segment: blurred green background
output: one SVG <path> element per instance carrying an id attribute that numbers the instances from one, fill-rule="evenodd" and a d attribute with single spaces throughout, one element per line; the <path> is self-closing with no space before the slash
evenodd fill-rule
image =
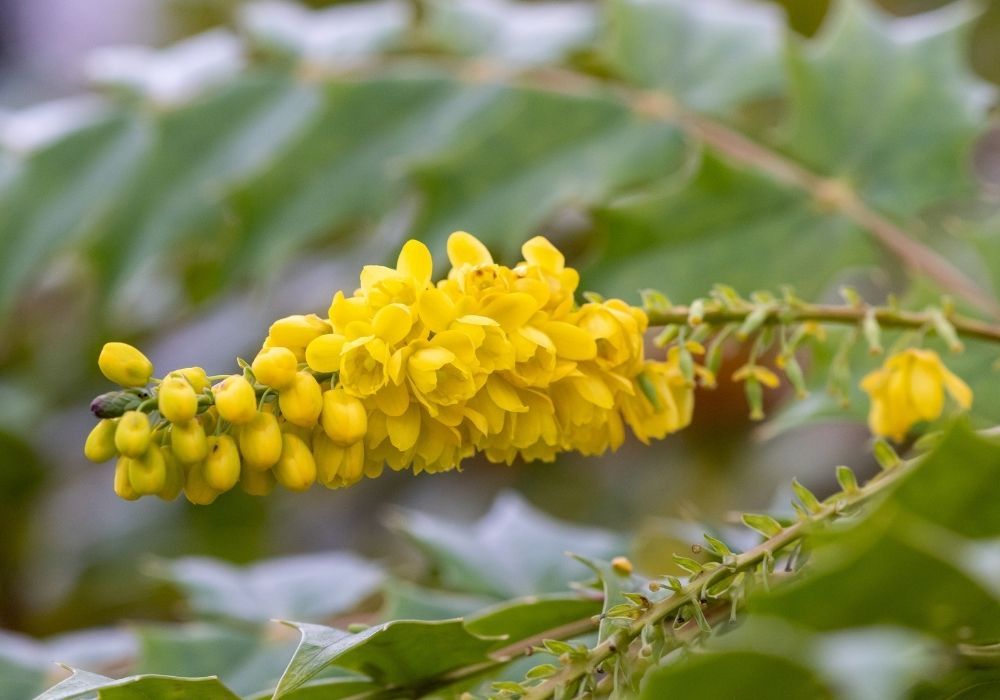
<path id="1" fill-rule="evenodd" d="M 344 491 L 250 497 L 230 492 L 208 508 L 150 500 L 127 503 L 112 495 L 110 465 L 89 465 L 81 457 L 90 397 L 106 389 L 96 369 L 96 353 L 104 339 L 130 340 L 145 350 L 159 369 L 198 364 L 213 373 L 233 370 L 235 356 L 252 358 L 271 320 L 290 313 L 324 312 L 334 290 L 353 290 L 360 264 L 391 260 L 407 235 L 421 235 L 443 261 L 443 238 L 455 227 L 481 234 L 499 259 L 512 264 L 522 241 L 536 231 L 550 236 L 583 271 L 583 288 L 637 302 L 639 287 L 658 287 L 682 303 L 724 281 L 748 291 L 790 283 L 813 300 L 833 300 L 839 283 L 852 283 L 875 301 L 894 291 L 921 300 L 927 289 L 855 228 L 761 177 L 699 148 L 674 128 L 630 113 L 610 97 L 567 98 L 548 64 L 632 88 L 666 89 L 682 102 L 825 174 L 846 178 L 870 200 L 989 289 L 1000 273 L 1000 225 L 995 198 L 1000 187 L 1000 132 L 990 126 L 1000 74 L 1000 3 L 933 12 L 947 3 L 930 0 L 881 1 L 892 14 L 919 15 L 905 30 L 915 37 L 957 25 L 962 29 L 914 51 L 890 43 L 852 55 L 850 40 L 824 55 L 809 39 L 824 22 L 830 3 L 812 0 L 732 3 L 722 15 L 677 9 L 629 10 L 629 3 L 362 3 L 339 15 L 307 15 L 276 2 L 7 0 L 0 3 L 0 353 L 0 627 L 38 636 L 124 620 L 177 618 L 177 593 L 143 572 L 152 557 L 204 554 L 238 562 L 325 549 L 354 549 L 377 559 L 407 562 L 406 553 L 383 524 L 389 504 L 466 519 L 480 515 L 503 489 L 513 488 L 540 509 L 560 517 L 638 534 L 638 562 L 655 573 L 674 547 L 677 520 L 720 519 L 729 509 L 754 509 L 785 501 L 784 485 L 795 475 L 819 492 L 833 488 L 831 465 L 845 462 L 870 473 L 861 406 L 838 414 L 820 394 L 789 409 L 787 390 L 770 397 L 775 423 L 752 425 L 738 386 L 699 395 L 694 427 L 651 448 L 629 442 L 616 456 L 504 467 L 471 460 L 463 472 L 430 477 L 393 473 Z M 489 79 L 523 73 L 536 77 L 542 88 L 508 90 Z M 166 47 L 190 35 L 199 39 L 161 52 L 98 50 L 120 43 Z M 963 367 L 988 374 L 992 358 L 971 351 Z M 795 119 L 815 119 L 817 136 L 795 128 Z M 995 397 L 985 399 L 984 421 L 997 418 Z M 738 366 L 740 349 L 732 347 L 726 367 Z"/>

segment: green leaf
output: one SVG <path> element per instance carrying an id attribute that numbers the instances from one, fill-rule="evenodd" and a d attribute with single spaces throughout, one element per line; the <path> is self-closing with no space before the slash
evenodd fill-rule
<path id="1" fill-rule="evenodd" d="M 734 651 L 723 653 L 690 657 L 683 663 L 671 665 L 649 672 L 640 698 L 648 700 L 670 697 L 734 698 L 744 696 L 751 688 L 755 700 L 784 700 L 788 698 L 834 698 L 830 688 L 808 668 L 782 657 L 746 651 Z"/>
<path id="2" fill-rule="evenodd" d="M 505 492 L 499 496 L 488 513 L 473 525 L 458 523 L 418 512 L 400 511 L 391 524 L 406 535 L 427 555 L 438 570 L 445 585 L 459 591 L 485 594 L 505 598 L 566 590 L 570 582 L 580 578 L 584 570 L 577 562 L 564 555 L 570 550 L 587 557 L 609 558 L 625 550 L 621 536 L 606 531 L 572 525 L 555 520 L 533 508 L 513 492 Z"/>
<path id="3" fill-rule="evenodd" d="M 202 615 L 254 622 L 294 617 L 312 620 L 320 620 L 350 610 L 379 587 L 383 579 L 383 573 L 379 567 L 356 555 L 345 552 L 330 552 L 271 559 L 243 567 L 204 557 L 189 557 L 166 562 L 153 568 L 153 572 L 173 582 L 185 592 L 192 608 Z"/>
<path id="4" fill-rule="evenodd" d="M 617 572 L 610 562 L 582 557 L 575 554 L 576 559 L 590 567 L 598 577 L 602 587 L 604 595 L 602 614 L 598 635 L 598 642 L 602 642 L 611 636 L 616 630 L 620 629 L 620 624 L 615 618 L 619 617 L 619 611 L 626 611 L 630 613 L 637 608 L 626 594 L 636 590 L 635 582 L 632 576 L 626 576 Z"/>
<path id="5" fill-rule="evenodd" d="M 238 696 L 228 689 L 215 678 L 184 678 L 155 675 L 133 676 L 117 680 L 84 671 L 74 670 L 72 676 L 40 695 L 36 700 L 148 700 L 153 697 L 159 700 L 184 700 L 195 697 L 201 700 L 240 700 Z"/>
<path id="6" fill-rule="evenodd" d="M 350 677 L 338 677 L 310 681 L 283 696 L 287 700 L 338 700 L 350 698 L 379 691 L 379 686 L 367 680 Z M 264 693 L 250 696 L 249 700 L 271 700 L 273 695 L 272 690 Z"/>
<path id="7" fill-rule="evenodd" d="M 473 634 L 467 630 L 461 620 L 444 621 L 397 621 L 385 623 L 355 634 L 317 625 L 292 623 L 302 634 L 301 642 L 279 683 L 274 698 L 281 698 L 331 666 L 363 673 L 379 684 L 414 685 L 459 667 L 485 661 L 498 640 Z"/>
<path id="8" fill-rule="evenodd" d="M 571 594 L 550 594 L 517 599 L 495 605 L 466 618 L 466 627 L 470 632 L 485 637 L 504 637 L 504 645 L 525 639 L 575 623 L 583 623 L 580 633 L 587 631 L 587 620 L 601 613 L 602 601 Z"/>
<path id="9" fill-rule="evenodd" d="M 493 597 L 465 594 L 428 588 L 398 579 L 391 579 L 383 586 L 382 593 L 385 601 L 381 613 L 382 620 L 439 620 L 462 617 L 487 607 L 496 602 Z"/>
<path id="10" fill-rule="evenodd" d="M 62 250 L 69 244 L 77 243 L 95 222 L 102 211 L 116 201 L 132 174 L 148 143 L 149 133 L 140 122 L 126 117 L 116 117 L 74 132 L 31 156 L 9 180 L 0 194 L 0 240 L 4 241 L 4 254 L 0 259 L 0 318 L 4 317 L 22 285 L 50 259 L 54 250 Z"/>
<path id="11" fill-rule="evenodd" d="M 770 516 L 761 514 L 744 513 L 741 519 L 746 526 L 758 532 L 765 537 L 772 537 L 781 532 L 783 528 L 780 523 Z"/>
<path id="12" fill-rule="evenodd" d="M 815 495 L 807 488 L 800 483 L 797 479 L 793 479 L 792 484 L 792 489 L 796 496 L 805 508 L 811 513 L 815 513 L 821 509 L 821 504 Z"/>
<path id="13" fill-rule="evenodd" d="M 639 119 L 621 104 L 608 98 L 559 95 L 539 90 L 501 90 L 491 108 L 458 125 L 447 149 L 423 161 L 412 173 L 424 201 L 412 232 L 435 249 L 441 249 L 446 236 L 456 230 L 472 231 L 505 260 L 516 258 L 521 242 L 531 237 L 545 221 L 563 207 L 588 207 L 615 194 L 680 170 L 688 151 L 677 127 Z"/>
<path id="14" fill-rule="evenodd" d="M 966 33 L 976 13 L 972 4 L 956 3 L 938 13 L 908 20 L 891 20 L 872 4 L 858 0 L 840 0 L 816 42 L 792 42 L 788 51 L 791 82 L 791 116 L 786 147 L 809 167 L 830 177 L 843 178 L 879 209 L 901 215 L 914 215 L 933 201 L 971 193 L 973 186 L 968 160 L 971 143 L 984 126 L 989 93 L 966 64 Z"/>
<path id="15" fill-rule="evenodd" d="M 245 693 L 273 686 L 281 675 L 296 646 L 294 640 L 274 637 L 261 629 L 248 629 L 201 622 L 182 625 L 142 625 L 135 630 L 140 644 L 140 654 L 132 671 L 141 674 L 153 673 L 180 676 L 216 676 L 236 692 Z"/>
<path id="16" fill-rule="evenodd" d="M 784 81 L 781 65 L 783 23 L 778 9 L 761 4 L 734 0 L 615 0 L 607 5 L 608 28 L 604 48 L 605 59 L 627 80 L 642 86 L 664 90 L 688 108 L 711 113 L 725 113 L 746 100 L 777 94 Z"/>
<path id="17" fill-rule="evenodd" d="M 522 3 L 505 0 L 423 0 L 422 5 L 423 13 L 422 36 L 433 45 L 455 53 L 485 57 L 510 64 L 527 65 L 557 61 L 592 37 L 597 25 L 595 8 L 587 3 L 545 2 Z"/>
<path id="18" fill-rule="evenodd" d="M 936 449 L 911 471 L 893 493 L 864 518 L 843 529 L 811 536 L 810 575 L 773 588 L 770 594 L 750 599 L 750 611 L 778 616 L 815 629 L 834 630 L 863 625 L 884 624 L 904 626 L 951 641 L 984 642 L 1000 636 L 1000 615 L 983 613 L 1000 609 L 1000 590 L 990 564 L 998 553 L 998 521 L 992 515 L 999 485 L 1000 445 L 979 438 L 959 423 L 944 436 Z M 976 542 L 965 537 L 989 538 Z M 978 513 L 969 509 L 986 507 Z"/>
<path id="19" fill-rule="evenodd" d="M 736 167 L 706 152 L 694 177 L 686 185 L 662 185 L 636 196 L 621 198 L 597 209 L 596 218 L 605 243 L 596 262 L 582 271 L 585 285 L 612 294 L 632 297 L 639 288 L 656 287 L 674 299 L 691 299 L 703 295 L 713 281 L 721 281 L 743 292 L 791 284 L 805 298 L 815 298 L 844 279 L 845 270 L 868 267 L 878 260 L 878 254 L 867 234 L 842 218 L 821 213 L 805 193 L 782 186 L 762 175 Z"/>

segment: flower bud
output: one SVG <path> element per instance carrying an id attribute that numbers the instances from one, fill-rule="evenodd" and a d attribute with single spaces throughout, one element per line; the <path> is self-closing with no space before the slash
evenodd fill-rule
<path id="1" fill-rule="evenodd" d="M 128 477 L 132 487 L 139 496 L 149 495 L 155 495 L 165 488 L 167 476 L 166 467 L 162 452 L 158 447 L 152 447 L 140 458 L 131 458 L 128 463 Z"/>
<path id="2" fill-rule="evenodd" d="M 124 500 L 133 501 L 138 499 L 139 495 L 131 485 L 129 474 L 129 466 L 133 459 L 125 456 L 120 456 L 116 463 L 114 478 L 114 490 L 117 495 Z"/>
<path id="3" fill-rule="evenodd" d="M 228 491 L 238 482 L 240 474 L 240 457 L 234 440 L 228 435 L 208 437 L 208 454 L 203 463 L 203 471 L 205 482 L 214 489 L 220 492 Z"/>
<path id="4" fill-rule="evenodd" d="M 282 455 L 273 470 L 276 481 L 286 488 L 293 491 L 304 491 L 309 489 L 316 480 L 316 466 L 314 458 L 307 444 L 294 434 L 284 433 L 282 437 Z"/>
<path id="5" fill-rule="evenodd" d="M 267 469 L 261 471 L 252 469 L 244 469 L 241 473 L 240 480 L 240 484 L 243 490 L 248 494 L 254 496 L 265 496 L 271 493 L 275 485 L 276 481 L 275 477 L 271 470 Z"/>
<path id="6" fill-rule="evenodd" d="M 268 340 L 271 346 L 276 346 L 305 349 L 312 340 L 320 335 L 331 332 L 331 325 L 314 314 L 307 315 L 293 315 L 275 321 L 269 328 Z"/>
<path id="7" fill-rule="evenodd" d="M 244 462 L 252 471 L 265 471 L 270 469 L 280 458 L 282 450 L 282 435 L 277 419 L 273 414 L 260 412 L 256 415 L 252 421 L 241 426 L 239 430 L 239 448 Z"/>
<path id="8" fill-rule="evenodd" d="M 239 375 L 231 375 L 214 387 L 215 405 L 219 415 L 223 419 L 235 424 L 247 423 L 252 420 L 257 413 L 257 400 L 255 392 L 250 383 L 243 377 Z"/>
<path id="9" fill-rule="evenodd" d="M 286 347 L 269 347 L 261 350 L 252 363 L 251 368 L 257 380 L 264 385 L 280 390 L 290 385 L 294 380 L 298 367 L 298 362 L 294 353 Z"/>
<path id="10" fill-rule="evenodd" d="M 109 419 L 101 419 L 94 427 L 89 434 L 85 442 L 84 453 L 88 460 L 99 463 L 107 461 L 117 455 L 117 449 L 115 445 L 116 421 Z"/>
<path id="11" fill-rule="evenodd" d="M 291 385 L 279 393 L 279 408 L 286 419 L 293 424 L 308 428 L 316 425 L 323 407 L 322 393 L 318 383 L 311 373 L 304 371 L 299 371 L 296 375 Z"/>
<path id="12" fill-rule="evenodd" d="M 192 464 L 204 460 L 208 452 L 208 444 L 204 428 L 199 420 L 193 419 L 186 422 L 173 424 L 170 429 L 170 443 L 173 453 L 177 459 L 186 464 Z"/>
<path id="13" fill-rule="evenodd" d="M 185 423 L 194 418 L 198 409 L 197 393 L 185 377 L 171 375 L 167 377 L 160 385 L 158 395 L 158 409 L 162 416 L 172 423 Z"/>
<path id="14" fill-rule="evenodd" d="M 168 376 L 178 376 L 187 380 L 194 390 L 196 394 L 200 394 L 210 387 L 211 385 L 206 372 L 202 367 L 193 367 L 183 368 L 171 371 Z"/>
<path id="15" fill-rule="evenodd" d="M 362 439 L 367 431 L 367 413 L 365 407 L 359 399 L 349 395 L 341 388 L 336 388 L 323 393 L 323 407 L 321 417 L 323 429 L 333 442 L 343 446 L 350 445 Z"/>
<path id="16" fill-rule="evenodd" d="M 172 501 L 176 499 L 182 491 L 185 481 L 185 471 L 184 467 L 174 454 L 171 448 L 163 446 L 159 448 L 163 458 L 165 467 L 165 482 L 163 487 L 156 495 L 161 499 L 167 501 Z"/>
<path id="17" fill-rule="evenodd" d="M 123 387 L 140 387 L 148 384 L 153 372 L 153 366 L 149 359 L 137 349 L 125 343 L 117 342 L 109 342 L 104 345 L 98 359 L 98 364 L 101 371 L 107 379 Z"/>
<path id="18" fill-rule="evenodd" d="M 312 370 L 318 372 L 335 372 L 340 370 L 340 358 L 345 339 L 344 335 L 336 334 L 324 334 L 312 340 L 306 348 L 305 356 L 307 363 Z"/>
<path id="19" fill-rule="evenodd" d="M 184 493 L 186 498 L 192 503 L 196 505 L 209 505 L 217 498 L 220 492 L 209 485 L 205 479 L 204 464 L 200 464 L 192 465 L 187 474 L 184 487 Z"/>
<path id="20" fill-rule="evenodd" d="M 119 453 L 128 457 L 140 457 L 146 452 L 150 442 L 151 429 L 148 417 L 145 413 L 135 410 L 125 412 L 117 424 L 114 437 L 115 446 Z"/>

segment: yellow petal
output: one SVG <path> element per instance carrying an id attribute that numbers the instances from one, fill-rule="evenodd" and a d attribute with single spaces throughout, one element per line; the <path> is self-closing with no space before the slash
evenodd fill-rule
<path id="1" fill-rule="evenodd" d="M 411 405 L 403 415 L 397 417 L 389 416 L 386 420 L 388 434 L 391 444 L 400 451 L 408 451 L 416 442 L 420 432 L 420 409 L 415 405 Z"/>
<path id="2" fill-rule="evenodd" d="M 506 331 L 512 331 L 524 325 L 539 308 L 537 300 L 529 294 L 518 292 L 496 295 L 487 303 L 481 311 L 481 315 L 495 319 Z"/>
<path id="3" fill-rule="evenodd" d="M 585 331 L 569 323 L 557 321 L 552 321 L 542 325 L 542 330 L 555 344 L 557 355 L 571 360 L 582 361 L 594 359 L 597 354 L 597 348 L 595 340 Z"/>
<path id="4" fill-rule="evenodd" d="M 343 330 L 350 322 L 368 320 L 371 316 L 367 303 L 361 298 L 356 297 L 346 298 L 341 290 L 334 295 L 328 312 L 330 320 L 338 330 Z"/>
<path id="5" fill-rule="evenodd" d="M 415 351 L 410 357 L 408 363 L 412 372 L 424 372 L 435 371 L 445 365 L 455 360 L 455 354 L 445 348 L 439 347 L 428 347 Z"/>
<path id="6" fill-rule="evenodd" d="M 433 261 L 429 249 L 422 242 L 415 240 L 409 240 L 404 245 L 397 259 L 397 271 L 414 281 L 418 289 L 424 289 L 430 282 L 433 269 Z"/>
<path id="7" fill-rule="evenodd" d="M 521 401 L 516 390 L 505 380 L 496 375 L 490 375 L 487 380 L 486 385 L 488 395 L 491 400 L 501 408 L 506 411 L 518 413 L 529 410 Z"/>
<path id="8" fill-rule="evenodd" d="M 523 244 L 522 251 L 525 261 L 531 264 L 536 265 L 546 272 L 557 272 L 563 270 L 565 263 L 564 256 L 555 246 L 542 236 L 536 236 Z"/>
<path id="9" fill-rule="evenodd" d="M 397 276 L 397 272 L 390 267 L 379 265 L 366 265 L 361 268 L 360 279 L 361 288 L 367 292 L 372 289 L 382 281 L 388 278 L 392 278 Z"/>
<path id="10" fill-rule="evenodd" d="M 925 420 L 932 420 L 940 416 L 943 409 L 944 395 L 941 372 L 933 364 L 918 360 L 913 363 L 909 376 L 909 396 L 913 407 L 918 415 Z"/>
<path id="11" fill-rule="evenodd" d="M 413 320 L 409 308 L 402 304 L 391 304 L 379 310 L 375 315 L 372 322 L 374 334 L 390 345 L 398 343 L 408 335 L 413 325 Z"/>
<path id="12" fill-rule="evenodd" d="M 614 406 L 614 396 L 605 383 L 597 376 L 593 374 L 581 371 L 580 376 L 575 376 L 570 379 L 573 383 L 578 393 L 587 401 L 602 408 L 609 409 Z"/>
<path id="13" fill-rule="evenodd" d="M 451 234 L 447 243 L 447 253 L 452 266 L 456 268 L 465 265 L 484 265 L 493 263 L 493 259 L 487 248 L 477 239 L 469 233 L 462 231 L 458 231 Z"/>
<path id="14" fill-rule="evenodd" d="M 445 292 L 437 288 L 431 288 L 422 293 L 417 303 L 417 309 L 420 319 L 427 328 L 436 333 L 447 329 L 457 314 L 455 304 Z"/>
<path id="15" fill-rule="evenodd" d="M 395 384 L 390 382 L 377 392 L 374 397 L 377 408 L 388 416 L 395 417 L 403 415 L 409 407 L 410 401 L 409 392 L 405 384 Z"/>
<path id="16" fill-rule="evenodd" d="M 973 393 L 969 386 L 960 378 L 945 368 L 942 373 L 944 385 L 950 395 L 963 409 L 967 409 L 971 407 L 973 399 Z"/>

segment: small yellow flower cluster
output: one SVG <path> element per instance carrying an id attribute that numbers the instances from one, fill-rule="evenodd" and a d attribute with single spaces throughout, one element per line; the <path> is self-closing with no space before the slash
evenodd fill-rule
<path id="1" fill-rule="evenodd" d="M 861 387 L 870 397 L 872 403 L 868 419 L 870 428 L 874 434 L 891 438 L 898 442 L 902 441 L 910 428 L 919 421 L 929 421 L 938 418 L 943 410 L 946 391 L 962 409 L 968 409 L 972 402 L 972 392 L 966 383 L 947 369 L 936 352 L 930 350 L 911 348 L 888 357 L 882 367 L 865 376 L 861 382 Z"/>
<path id="2" fill-rule="evenodd" d="M 433 258 L 424 244 L 409 240 L 402 249 L 395 268 L 365 265 L 355 294 L 335 293 L 326 319 L 311 314 L 276 320 L 254 361 L 242 374 L 223 378 L 213 385 L 200 367 L 173 371 L 149 395 L 129 394 L 134 405 L 119 418 L 102 419 L 87 441 L 86 455 L 99 462 L 119 455 L 115 490 L 125 498 L 153 493 L 170 499 L 182 489 L 192 502 L 207 503 L 239 482 L 250 494 L 267 493 L 276 481 L 292 491 L 309 488 L 316 480 L 333 489 L 381 474 L 383 467 L 432 472 L 451 470 L 477 451 L 493 462 L 512 463 L 515 459 L 552 461 L 563 450 L 596 455 L 624 443 L 626 423 L 640 440 L 658 439 L 689 424 L 694 385 L 684 374 L 676 347 L 663 362 L 644 359 L 645 312 L 618 300 L 575 302 L 579 273 L 565 265 L 562 253 L 539 236 L 523 245 L 524 260 L 512 268 L 496 264 L 483 244 L 464 231 L 451 235 L 447 247 L 451 268 L 445 279 L 432 283 Z M 133 347 L 109 342 L 98 361 L 106 377 L 126 387 L 142 387 L 150 380 L 153 365 Z M 153 425 L 147 411 L 163 419 Z"/>

